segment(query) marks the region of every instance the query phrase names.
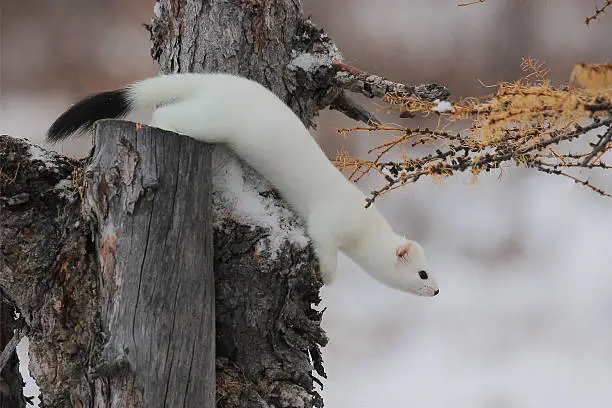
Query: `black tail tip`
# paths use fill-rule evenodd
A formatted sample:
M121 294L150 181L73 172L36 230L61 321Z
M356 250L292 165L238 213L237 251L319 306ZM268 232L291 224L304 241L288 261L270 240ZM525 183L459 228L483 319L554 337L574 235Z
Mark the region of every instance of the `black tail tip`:
M121 89L94 94L78 102L56 119L47 132L47 141L54 143L66 139L75 133L86 131L92 128L94 124L97 120L123 117L131 110L132 104L128 96L128 88Z

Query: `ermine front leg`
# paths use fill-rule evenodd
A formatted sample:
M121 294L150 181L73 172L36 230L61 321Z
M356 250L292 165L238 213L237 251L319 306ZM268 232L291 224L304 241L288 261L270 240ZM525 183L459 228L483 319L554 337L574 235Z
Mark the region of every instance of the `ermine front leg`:
M328 285L332 283L335 277L337 266L337 249L323 247L322 245L317 243L313 239L313 244L315 252L319 260L320 269L320 273L324 284Z
M165 107L160 107L154 110L150 124L153 127L176 133L180 133L176 128L174 124L175 120L171 106L163 106Z
M308 233L313 243L315 253L319 260L320 272L324 285L331 284L335 277L337 267L338 247L338 243L334 241L332 232L333 226L325 222L324 217L319 217L315 214L311 214L307 222Z

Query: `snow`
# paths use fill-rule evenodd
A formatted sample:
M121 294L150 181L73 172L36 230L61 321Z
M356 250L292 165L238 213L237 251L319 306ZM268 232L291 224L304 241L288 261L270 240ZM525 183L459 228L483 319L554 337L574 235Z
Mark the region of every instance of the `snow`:
M301 37L297 37L296 40L304 44L313 43L317 44L315 48L312 52L302 52L292 51L292 59L288 65L289 70L299 68L308 73L314 74L321 67L328 67L333 60L342 60L342 54L334 42L330 42L326 34L322 32L315 34L305 30ZM319 36L316 40L309 37L313 34Z
M34 407L38 407L40 403L38 396L40 395L40 390L34 379L31 376L28 369L30 360L28 355L29 345L29 339L25 336L17 346L17 350L18 358L20 363L19 368L20 373L25 383L24 390L24 396L29 397L34 396L32 402Z
M48 151L44 150L40 147L35 145L31 145L28 150L29 155L31 156L31 160L34 161L36 160L41 161L45 164L46 167L51 168L56 167L53 161L53 155Z
M72 186L72 180L68 179L63 179L56 183L56 184L54 188L59 190L63 190L70 189Z
M438 99L437 99L433 102L437 104L437 105L430 110L440 113L451 113L455 112L455 109L449 101L442 101Z
M156 19L160 19L162 15L162 6L160 2L161 1L156 1L154 7L153 12L154 16Z
M331 56L327 54L305 53L297 53L289 63L289 68L300 68L306 72L313 73L320 67L325 66L329 66L333 60L337 59L341 59L341 55L338 51L336 54L331 54Z
M306 246L309 241L302 223L288 208L280 206L273 198L261 196L271 189L266 183L262 182L255 172L241 166L235 155L219 145L215 150L213 165L213 199L216 204L213 208L217 211L221 208L229 209L223 213L217 212L214 218L218 223L228 218L247 225L262 227L269 232L267 248L258 248L267 251L274 260L282 244L287 240L301 247Z
M43 163L45 167L53 171L60 172L54 161L54 156L57 154L51 150L45 150L39 146L35 145L29 145L28 152L32 161L39 161ZM64 197L71 200L76 199L76 190L73 186L73 181L69 178L62 179L57 182L54 187L55 190L61 190Z

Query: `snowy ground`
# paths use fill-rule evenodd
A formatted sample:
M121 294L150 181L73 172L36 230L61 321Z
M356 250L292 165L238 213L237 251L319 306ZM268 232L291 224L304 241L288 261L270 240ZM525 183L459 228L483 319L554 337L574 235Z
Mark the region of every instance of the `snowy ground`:
M405 296L374 284L348 260L343 260L343 274L337 283L325 291L328 307L324 319L331 343L324 351L329 380L323 393L328 407L383 407L475 408L612 407L612 293L612 255L609 245L612 232L612 200L603 199L564 180L537 176L512 185L512 194L503 191L507 183L486 180L475 186L466 186L462 180L451 180L440 186L419 186L416 194L389 196L397 219L400 202L408 214L413 204L431 221L424 246L441 288L440 296L432 299ZM505 261L496 261L509 251L519 252Z
M324 351L328 377L323 392L327 407L530 408L612 407L612 252L609 244L612 231L612 202L565 180L543 176L526 176L521 171L511 171L499 182L484 177L477 185L469 185L462 179L452 179L439 186L422 183L414 189L387 197L378 206L392 221L399 231L422 242L442 290L437 298L420 298L391 291L371 280L345 258L341 258L340 275L334 285L323 290L327 309L324 323L331 341ZM64 98L34 101L26 97L4 100L0 106L0 132L39 141L47 126L68 103ZM90 144L75 145L72 141L58 149L68 153L87 150ZM611 187L610 180L598 178Z

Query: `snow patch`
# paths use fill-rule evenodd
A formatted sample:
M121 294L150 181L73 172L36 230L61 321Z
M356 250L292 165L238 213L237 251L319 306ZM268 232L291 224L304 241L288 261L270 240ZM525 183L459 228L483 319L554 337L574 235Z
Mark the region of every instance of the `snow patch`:
M303 408L311 405L312 399L312 395L308 394L304 389L295 385L285 385L280 391L278 398L283 406L288 406L298 408Z
M24 336L17 346L17 352L19 363L19 370L25 384L23 392L25 397L33 397L32 404L27 406L39 407L40 401L38 397L41 393L40 389L31 375L29 369L29 338Z
M253 170L245 164L241 163L235 155L222 146L216 146L213 158L213 198L216 223L220 223L227 218L232 219L242 224L262 227L269 231L268 242L260 242L258 250L268 252L272 259L275 259L283 243L289 241L301 247L305 247L309 241L303 224L299 217L273 197L270 186Z
M153 13L154 11L154 16L156 19L160 19L162 15L162 7L159 1L156 1L155 3Z
M47 168L55 168L56 166L54 162L54 154L41 148L41 147L35 145L31 145L28 150L28 152L31 158L31 161L40 161L44 163Z
M72 184L72 180L68 179L63 179L56 183L56 184L54 188L58 190L62 190L71 188Z
M296 53L292 59L289 64L289 68L299 68L307 72L315 72L319 67L324 66L329 66L338 56L334 54L325 54L303 53Z
M66 199L70 202L74 202L78 197L78 190L73 183L72 179L62 179L56 183L53 189L56 190L60 190L59 196Z
M449 101L441 101L437 99L433 102L438 104L430 110L440 113L454 113L455 109Z

